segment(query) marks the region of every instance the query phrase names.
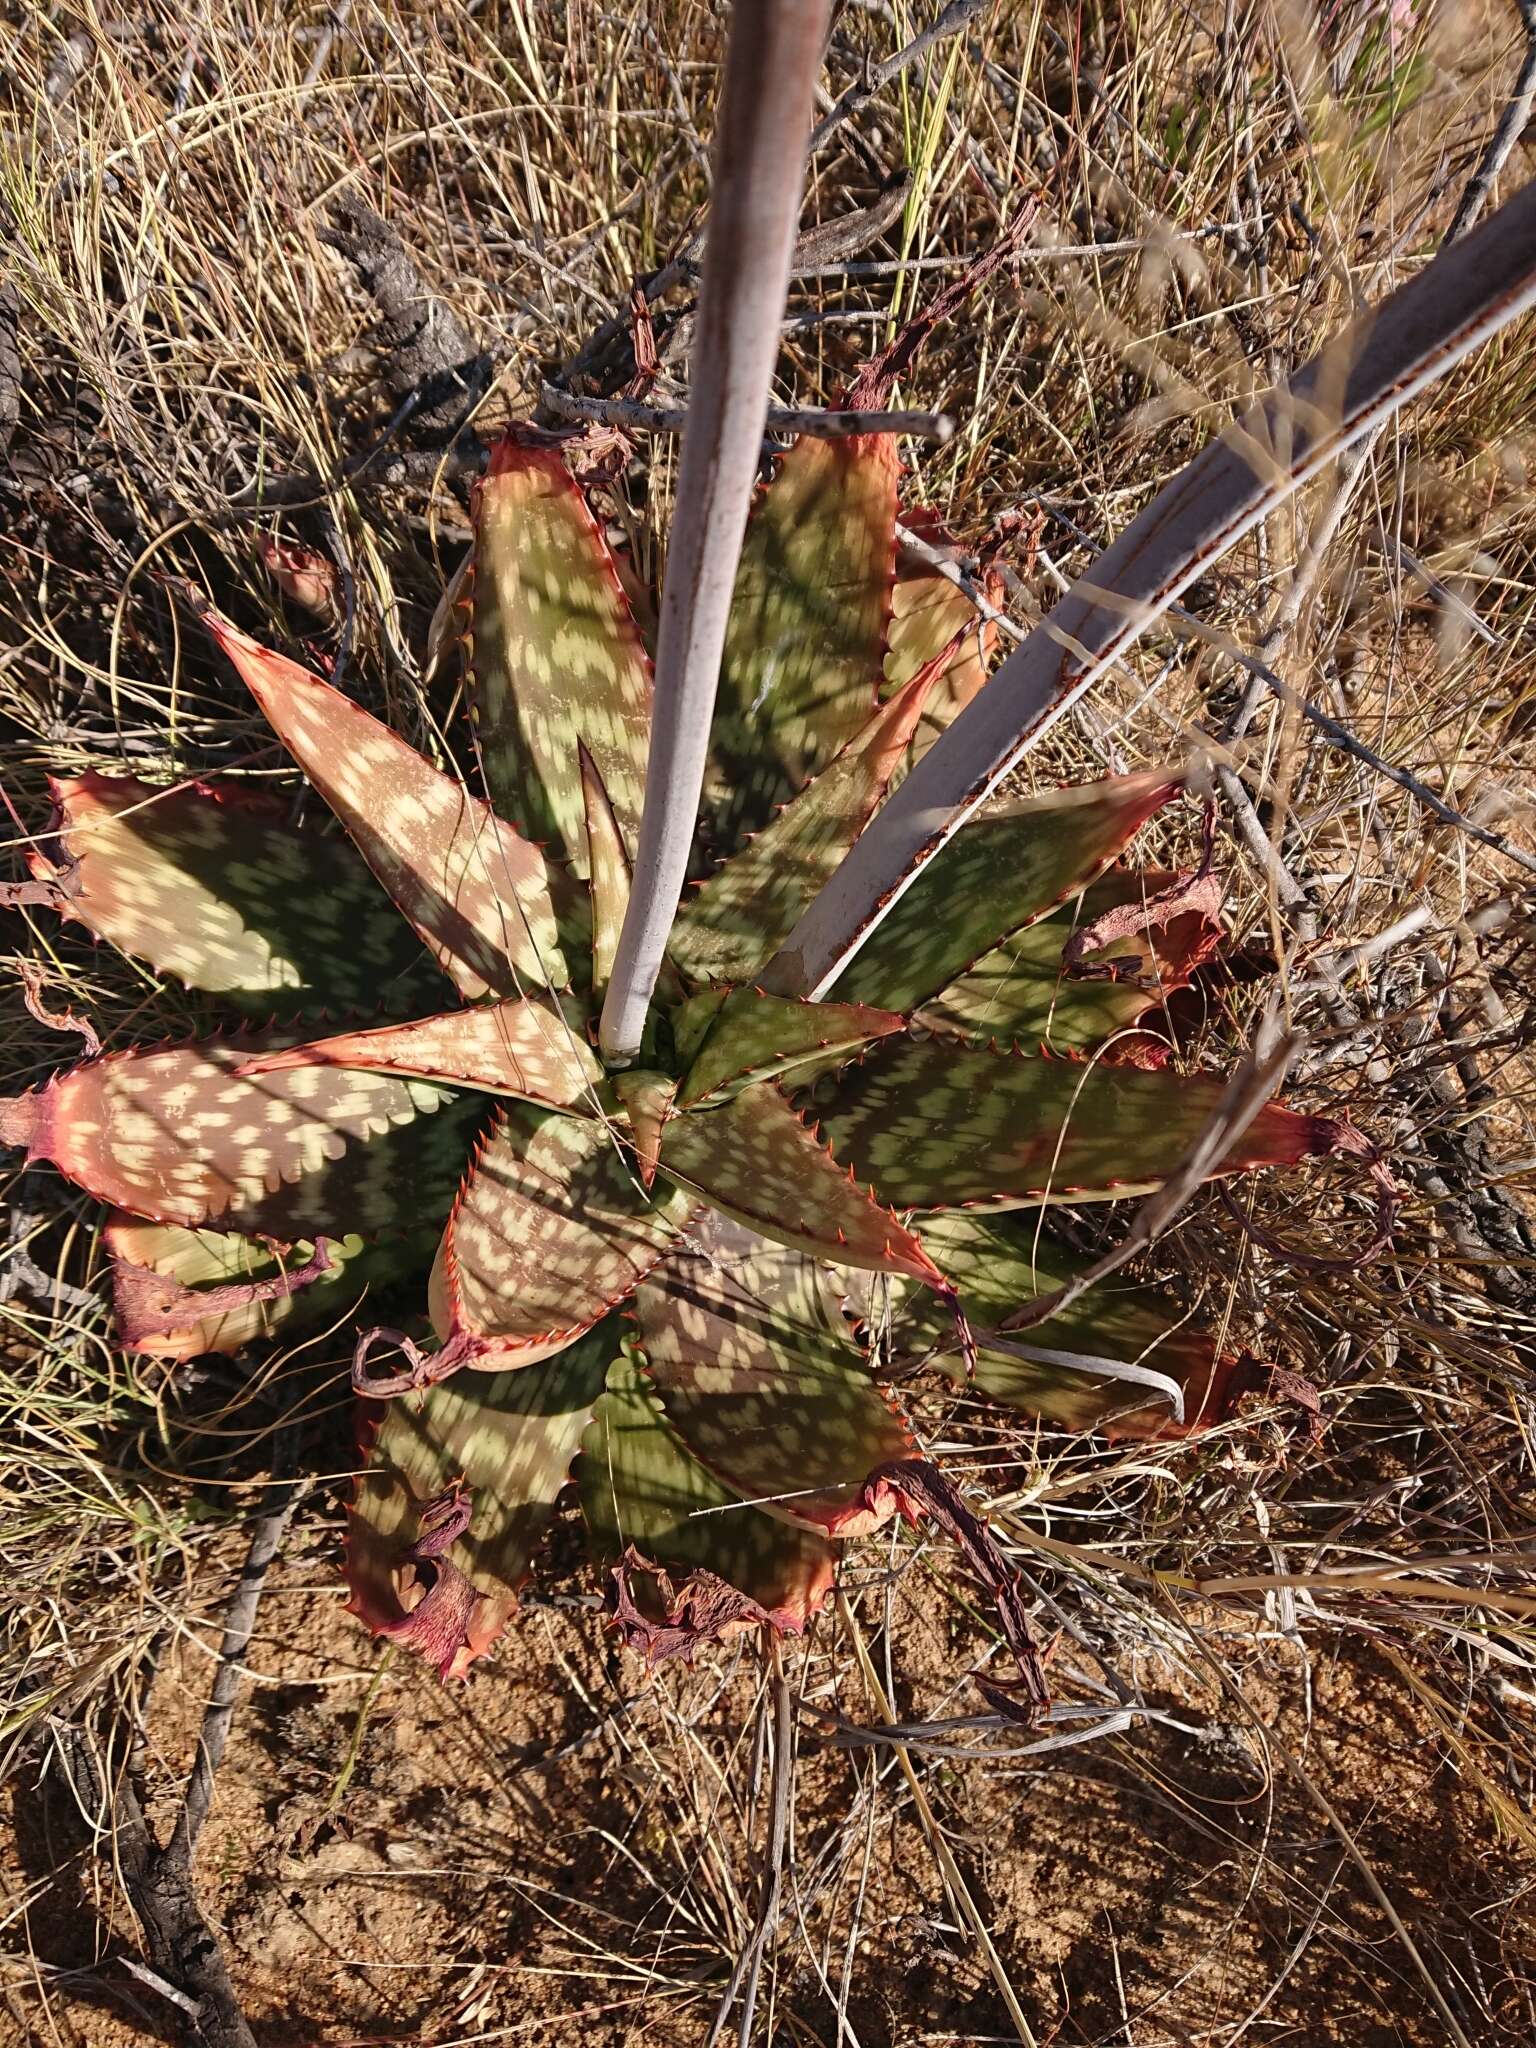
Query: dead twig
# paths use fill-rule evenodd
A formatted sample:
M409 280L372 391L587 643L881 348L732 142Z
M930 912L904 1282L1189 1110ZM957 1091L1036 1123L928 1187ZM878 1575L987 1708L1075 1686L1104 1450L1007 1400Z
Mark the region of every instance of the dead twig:
M138 1974L189 2016L197 2048L255 2048L255 2041L239 2006L219 1943L198 1902L191 1868L195 1847L211 1806L215 1777L227 1743L237 1694L265 1580L303 1488L285 1476L276 1482L275 1495L253 1522L245 1563L226 1614L217 1670L199 1736L197 1755L173 1829L164 1844L156 1840L130 1776L121 1777L107 1790L98 1761L81 1728L66 1725L55 1730L63 1770L77 1802L97 1834L99 1847L111 1849L127 1897L142 1928L149 1969Z
M942 444L953 438L956 423L949 414L912 410L876 411L769 406L766 425L770 432L833 439L881 433L901 434ZM687 406L664 406L627 398L588 398L565 392L546 382L541 391L541 405L568 419L648 432L678 435L685 429Z

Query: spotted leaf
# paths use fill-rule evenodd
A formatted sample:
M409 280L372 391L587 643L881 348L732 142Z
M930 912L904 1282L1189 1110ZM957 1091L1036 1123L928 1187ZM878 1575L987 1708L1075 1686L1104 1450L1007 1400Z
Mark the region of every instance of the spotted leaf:
M1224 1091L1218 1079L1159 1070L1020 1055L935 1040L886 1042L831 1084L821 1083L814 1093L823 1136L837 1158L897 1208L925 1209L991 1202L1009 1204L1116 1198L1161 1186L1208 1126ZM1250 1124L1217 1169L1224 1175L1334 1151L1346 1129L1326 1118L1298 1114L1270 1104Z
M353 701L287 659L262 647L217 615L205 612L204 622L233 662L273 727L347 831L382 885L464 996L518 994L525 985L561 987L569 980L560 948L549 872L542 852Z
M634 1068L617 1073L613 1078L614 1089L628 1116L636 1163L642 1184L647 1190L653 1185L659 1161L662 1132L673 1110L677 1083L667 1074L654 1070Z
M620 932L630 896L631 874L628 854L610 799L585 744L579 748L580 771L584 801L591 911L591 987L598 996L605 991L610 980Z
M449 1677L460 1678L495 1639L511 1615L602 1388L615 1340L600 1330L547 1362L520 1370L474 1374L386 1403L359 1403L365 1460L349 1514L346 1567L351 1609L372 1631L431 1649ZM408 1553L418 1542L424 1510L455 1486L468 1494L468 1524L433 1564L462 1578L470 1596L452 1605L459 1626L443 1640L410 1623L429 1588Z
M673 929L669 950L685 974L697 980L747 981L756 978L809 901L828 880L877 807L913 733L923 704L943 665L933 661L869 717L862 728L808 786L714 874L683 909Z
M946 1282L916 1236L841 1169L772 1083L762 1083L731 1098L723 1107L674 1116L662 1134L661 1170L731 1217L769 1238L845 1264L902 1273L942 1290Z
M103 1236L112 1260L112 1284L118 1341L126 1350L177 1360L237 1351L248 1343L282 1334L287 1337L346 1318L371 1278L395 1277L411 1263L399 1244L368 1248L358 1236L322 1241L323 1250L302 1242L283 1255L247 1236L149 1223L119 1211L109 1220ZM431 1239L422 1246L421 1268L431 1259Z
M692 1058L678 1094L678 1107L687 1108L761 1080L791 1074L798 1083L829 1062L836 1064L873 1039L906 1029L901 1015L858 1005L811 1003L743 987L728 992L715 1007L711 1024Z
M34 849L29 863L38 878L58 877L58 909L156 971L265 1016L318 1004L398 1010L433 1000L444 988L363 861L345 837L291 824L282 806L237 789L196 783L161 789L135 777L92 772L51 782L58 823L57 856Z
M246 1076L296 1071L308 1067L350 1068L414 1076L425 1080L518 1096L557 1107L595 1106L603 1069L570 1019L543 999L519 998L399 1024L346 1033L257 1055L241 1068Z
M639 1289L634 1305L644 1366L671 1427L691 1453L741 1497L781 1517L846 1537L866 1533L893 1510L896 1498L869 1478L876 1468L917 1454L910 1433L872 1379L865 1357L852 1340L815 1260L715 1215Z
M30 1159L47 1159L98 1198L152 1220L195 1227L207 1224L288 1241L353 1232L368 1238L415 1223L433 1203L445 1215L482 1106L432 1084L387 1075L318 1067L243 1079L238 1069L268 1047L271 1038L238 1039L110 1054L65 1072L34 1093L0 1102L0 1143L25 1146Z
M1161 872L1117 869L1102 877L1070 905L1012 935L921 1006L915 1021L985 1042L993 1040L1061 1052L1086 1051L1157 1012L1171 994L1186 986L1193 970L1211 955L1220 938L1220 924L1202 908L1180 913L1167 924L1119 938L1090 956L1087 976L1069 972L1062 951L1072 934L1111 909L1136 906L1175 884L1176 876Z
M893 579L897 460L894 438L872 435L825 442L802 437L790 450L752 518L737 574L716 708L706 799L713 843L724 853L766 822L863 729L874 707L881 678Z
M1117 1436L1142 1437L1169 1433L1177 1427L1168 1393L1155 1382L1171 1380L1179 1392L1186 1430L1214 1418L1227 1369L1218 1362L1208 1318L1182 1311L1171 1299L1112 1275L1057 1315L1012 1338L995 1338L996 1327L1014 1310L1072 1280L1089 1263L1042 1232L1036 1218L955 1210L926 1219L925 1238L954 1281L976 1345L973 1372L959 1351L952 1324L921 1290L913 1289L890 1320L892 1355L909 1362L927 1356L965 1391L972 1391L1075 1430L1102 1428Z
M996 629L980 615L962 589L903 545L898 547L892 610L883 682L887 695L905 683L923 664L953 646L940 680L928 698L911 750L913 760L920 756L986 683ZM934 546L953 550L953 541L933 512L919 510L906 512L901 523ZM983 593L996 608L1003 596L1000 577L984 572L977 577Z
M518 442L512 434L497 444L475 500L476 539L472 588L472 698L488 786L498 809L585 874L588 842L576 750L585 745L611 802L622 838L632 847L638 831L650 730L650 665L606 543L558 450Z
M433 1320L449 1355L438 1369L467 1364L486 1371L511 1363L530 1363L561 1351L628 1295L675 1243L690 1204L671 1188L653 1203L641 1187L633 1158L608 1126L511 1101L477 1156L444 1235L433 1274Z
M747 1506L686 1449L665 1422L657 1396L646 1386L631 1358L624 1354L609 1367L606 1387L585 1437L576 1470L591 1545L599 1560L615 1562L631 1548L678 1577L703 1570L758 1605L778 1627L797 1631L824 1606L834 1582L836 1551L824 1536Z
M840 977L835 995L910 1012L966 972L980 957L1082 888L1106 867L1146 819L1183 787L1182 771L1157 770L996 806L962 828L895 904Z

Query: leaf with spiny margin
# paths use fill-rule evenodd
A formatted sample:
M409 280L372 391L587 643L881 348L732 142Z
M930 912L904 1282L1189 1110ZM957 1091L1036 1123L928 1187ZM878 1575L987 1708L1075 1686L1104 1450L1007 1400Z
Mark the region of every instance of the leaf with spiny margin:
M761 1083L729 1099L723 1107L673 1116L663 1131L661 1169L732 1218L771 1239L844 1264L902 1273L942 1290L945 1280L915 1235L848 1175L822 1146L773 1083Z
M254 1056L241 1070L248 1076L318 1067L348 1068L409 1075L455 1087L466 1087L522 1097L554 1107L596 1106L595 1090L603 1083L602 1067L570 1019L541 998L517 998L413 1021L348 1032Z
M356 1234L327 1242L324 1269L312 1270L315 1247L303 1241L281 1256L267 1245L241 1235L150 1223L118 1210L102 1233L111 1258L117 1340L126 1351L182 1361L211 1353L230 1353L279 1333L289 1337L344 1317L360 1298L368 1282L395 1277L411 1263L402 1245L368 1246ZM432 1254L430 1233L420 1245L423 1271Z
M487 1370L548 1357L562 1350L626 1298L675 1243L691 1204L672 1188L652 1202L642 1190L633 1159L617 1133L603 1124L514 1101L508 1102L471 1168L443 1238L431 1282L433 1323L456 1362Z
M628 1114L638 1170L643 1186L649 1190L655 1180L664 1126L672 1113L677 1084L671 1076L656 1070L633 1068L616 1073L613 1078L614 1089Z
M282 806L238 788L193 782L162 789L135 777L88 771L78 777L51 779L63 868L34 848L28 862L37 878L60 877L59 911L160 973L266 1017L319 1005L384 1007L396 1012L436 1000L444 986L348 839L290 823Z
M764 824L862 730L876 702L886 641L894 568L897 455L892 436L861 436L827 442L803 437L790 449L751 520L738 570L725 646L704 796L712 843L726 852Z
M570 981L560 946L549 868L540 849L493 815L489 806L430 765L410 745L340 692L206 610L203 622L237 668L273 728L337 816L385 890L465 997L520 994L526 984L561 988Z
M106 1055L68 1070L31 1094L0 1101L0 1144L26 1146L29 1159L46 1159L97 1198L152 1220L194 1227L217 1221L221 1228L290 1241L355 1232L367 1238L408 1228L427 1212L446 1215L484 1105L432 1084L388 1075L319 1067L244 1079L238 1069L275 1043L272 1033Z
M592 1548L599 1561L615 1562L631 1547L676 1576L703 1569L723 1580L763 1608L779 1627L799 1628L825 1604L833 1586L837 1552L824 1536L745 1505L682 1445L664 1420L657 1397L645 1384L630 1356L624 1354L609 1367L607 1384L584 1439L575 1470Z
M599 998L608 986L631 890L630 860L607 792L585 743L578 748L584 805L591 909L591 987Z
M925 699L942 667L937 661L926 666L870 718L822 772L703 884L678 915L669 943L671 954L686 975L697 980L749 981L757 977L808 903L834 872L878 806L910 740Z
M1178 913L1167 925L1116 940L1089 956L1089 967L1115 962L1128 978L1073 976L1063 966L1063 949L1074 932L1109 910L1146 901L1180 880L1171 872L1115 870L1099 879L1071 905L1016 932L916 1010L915 1023L958 1032L976 1041L1016 1042L1027 1050L1039 1045L1057 1052L1087 1051L1119 1032L1134 1027L1188 981L1220 941L1221 925L1199 909Z
M858 1005L830 1003L817 1004L795 998L776 996L751 988L729 990L715 1012L715 1020L689 1063L677 1096L678 1108L685 1109L754 1082L793 1073L795 1085L810 1079L827 1064L836 1064L873 1039L906 1029L906 1020L898 1014Z
M495 1641L512 1612L598 1399L617 1340L610 1330L600 1330L543 1364L512 1371L470 1375L383 1403L359 1403L367 1461L349 1511L346 1551L349 1609L377 1634L406 1635L401 1579L423 1509L458 1482L472 1495L470 1525L445 1553L445 1563L463 1574L476 1595L465 1636L445 1675L457 1678Z
M986 683L996 628L978 614L965 592L927 563L902 546L898 548L892 613L884 669L885 694L899 688L927 661L940 654L963 628L972 628L953 651L927 704L912 743L911 760L919 758ZM923 509L904 512L902 524L936 547L953 549L954 542L932 511ZM977 577L983 595L996 607L1002 600L1001 579L991 570Z
M881 1199L900 1209L934 1209L981 1203L1012 1205L1119 1198L1160 1187L1207 1128L1225 1091L1221 1080L1163 1070L1023 1055L936 1038L928 1041L882 1042L858 1065L813 1091L822 1134L836 1158L872 1186ZM1215 1170L1224 1175L1269 1165L1286 1165L1336 1149L1342 1126L1324 1117L1298 1114L1272 1104L1261 1110Z
M737 1494L768 1511L841 1537L865 1534L888 1516L897 1503L889 1490L867 1484L878 1467L916 1454L912 1436L872 1378L866 1358L831 1305L822 1274L812 1259L715 1214L638 1290L634 1304L643 1363L671 1427L690 1452Z
M488 787L497 808L585 874L587 860L582 788L576 769L578 744L589 749L627 844L634 845L642 807L651 718L651 667L616 572L610 549L557 449L521 443L510 434L496 445L474 502L476 536L472 594L471 698Z
M1139 773L992 807L963 827L899 898L841 976L832 992L840 999L864 1001L911 1013L1012 933L1035 921L1096 877L1158 808L1183 788L1184 771L1171 769Z
M1128 1366L1163 1374L1184 1389L1185 1431L1212 1421L1225 1372L1218 1364L1212 1332L1167 1297L1112 1275L1058 1314L1008 1340L1007 1351L988 1342L988 1332L1019 1307L1071 1281L1091 1262L1042 1233L1035 1218L954 1210L926 1220L925 1238L952 1278L977 1346L972 1375L956 1344L952 1321L915 1287L890 1317L889 1336L894 1359L910 1361L927 1356L959 1386L1077 1431L1107 1426L1113 1435L1140 1438L1179 1432L1165 1397L1148 1394L1144 1386L1104 1374L1103 1366Z

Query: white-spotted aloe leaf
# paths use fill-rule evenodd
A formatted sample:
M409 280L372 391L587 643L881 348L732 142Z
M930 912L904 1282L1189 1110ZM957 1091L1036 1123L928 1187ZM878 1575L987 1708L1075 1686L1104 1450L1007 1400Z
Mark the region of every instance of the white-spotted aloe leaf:
M929 663L884 705L877 708L821 773L706 881L678 917L670 942L671 956L692 979L737 982L756 979L804 905L837 867L878 807L910 741L925 700L942 671L942 659Z
M509 435L498 443L476 495L472 598L471 695L487 786L499 813L585 874L587 839L581 782L576 770L578 746L588 749L614 811L624 843L633 848L640 819L650 728L651 666L604 538L558 450Z
M678 1108L686 1109L735 1092L757 1081L782 1077L811 1078L827 1064L837 1064L871 1041L906 1029L906 1020L899 1014L854 1004L814 1004L749 988L729 990L713 1007L712 1019L689 1062L677 1096ZM709 1002L709 996L689 1000Z
M289 660L261 646L217 615L204 611L204 623L238 670L269 722L343 825L383 887L464 997L521 994L526 986L562 988L570 980L560 946L549 868L540 849L493 815L490 809L352 700Z
M877 701L885 653L894 573L897 460L893 436L867 436L828 441L801 438L789 451L752 517L737 575L711 742L713 757L704 795L712 842L724 853L761 828L864 727Z
M535 1362L560 1352L625 1299L675 1243L691 1205L670 1185L653 1200L642 1186L632 1152L606 1124L508 1101L472 1165L444 1235L432 1278L432 1315L443 1349L430 1364L434 1378L468 1365L482 1371Z
M108 1054L64 1072L33 1093L0 1101L0 1144L25 1146L30 1160L48 1160L98 1199L155 1221L195 1227L205 1225L292 1242L320 1234L372 1237L417 1223L429 1203L445 1214L484 1104L429 1083L382 1074L318 1067L246 1079L238 1069L272 1044L266 1036Z
M241 1071L249 1077L323 1066L389 1073L524 1098L556 1108L595 1108L603 1070L571 1019L544 998L511 999L414 1021L343 1033L258 1055L247 1061Z
M1013 1205L1116 1198L1157 1188L1175 1171L1216 1112L1224 1090L1219 1080L1133 1066L1019 1055L939 1039L883 1043L835 1081L814 1091L822 1135L837 1159L896 1209L938 1209L982 1203ZM1218 1174L1231 1174L1359 1146L1348 1125L1270 1104L1260 1111L1219 1164Z
M1157 770L1005 803L972 820L949 843L893 908L837 983L836 996L910 1012L940 991L1011 934L1039 919L1091 881L1117 856L1144 822L1183 788L1181 771Z
M231 786L186 783L171 789L95 770L51 782L58 834L52 850L32 849L28 862L38 883L54 883L53 907L159 973L266 1017L318 1005L398 1011L432 1003L445 986L347 838L290 822L282 805Z
M853 1179L807 1127L774 1084L767 1081L734 1096L721 1107L673 1117L662 1134L661 1170L729 1217L776 1241L846 1265L902 1274L944 1292L945 1279L912 1231Z
M655 1607L658 1626L691 1631L696 1641L747 1622L767 1621L782 1629L799 1630L825 1604L834 1583L836 1550L822 1534L795 1526L744 1502L686 1450L665 1420L659 1401L626 1353L613 1363L575 1468L590 1542L597 1558L617 1567L630 1552L664 1569L678 1588L662 1587ZM707 1586L708 1605L690 1612L683 1598L689 1579ZM723 1584L728 1597L715 1597Z
M598 999L608 986L631 887L631 862L612 804L590 752L583 743L579 748L580 774L584 804L591 919L591 988Z
M919 758L981 689L987 679L996 628L977 612L966 592L930 564L901 546L898 550L884 677L885 694L895 691L930 660L952 647L940 680L929 697L912 744L912 758ZM904 512L901 524L932 545L953 551L953 541L933 512L923 509ZM977 576L983 594L996 609L1004 593L995 572Z
M662 1134L673 1111L677 1085L670 1075L654 1069L628 1068L613 1076L614 1089L627 1115L635 1162L643 1187L649 1190L654 1182L659 1163Z
M1105 913L1122 910L1144 916L1156 897L1174 891L1184 878L1162 871L1117 869L1100 878L1068 906L1010 936L915 1011L914 1021L933 1028L958 1032L976 1041L1015 1044L1025 1051L1084 1052L1145 1020L1152 1022L1169 996L1187 985L1195 969L1210 958L1221 937L1221 925L1210 909L1198 904L1136 933L1127 932L1087 955L1079 972L1070 968L1063 952L1071 939Z
M401 1243L369 1247L356 1235L295 1245L286 1253L237 1234L149 1223L119 1210L109 1220L102 1236L110 1255L117 1338L125 1350L181 1361L215 1352L231 1353L254 1341L282 1335L288 1337L343 1319L356 1307L369 1281L397 1277L412 1264ZM430 1236L420 1247L423 1273L432 1254Z
M642 1361L672 1429L689 1451L740 1497L779 1516L840 1536L863 1535L895 1509L895 1495L870 1478L882 1466L917 1455L910 1432L876 1384L815 1260L715 1215L636 1293L635 1312Z
M950 1322L920 1290L912 1289L890 1318L889 1339L894 1359L910 1363L928 1358L958 1386L1073 1430L1103 1429L1109 1436L1147 1437L1194 1429L1215 1420L1228 1368L1218 1360L1209 1324L1153 1290L1112 1278L1056 1315L1014 1338L997 1339L997 1327L1016 1309L1068 1282L1090 1262L1043 1233L1036 1217L956 1211L925 1218L925 1236L955 1284L975 1342L974 1360L963 1357ZM1154 1386L1156 1378L1174 1383L1183 1417L1176 1417L1170 1393Z
M387 1403L360 1402L360 1447L366 1461L349 1513L346 1566L351 1610L375 1633L404 1641L437 1664L443 1676L458 1679L491 1646L513 1611L602 1388L616 1340L600 1330L545 1363L514 1371L470 1375ZM426 1558L412 1557L434 1505L458 1496L465 1525L449 1546Z

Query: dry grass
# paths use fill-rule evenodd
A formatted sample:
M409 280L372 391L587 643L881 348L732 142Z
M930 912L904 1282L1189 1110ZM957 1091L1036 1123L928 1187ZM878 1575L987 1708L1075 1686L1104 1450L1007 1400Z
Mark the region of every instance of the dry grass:
M1325 1435L1258 1411L1193 1444L1110 1450L917 1386L912 1418L1014 1545L1054 1629L1058 1718L1033 1741L976 1716L965 1677L992 1633L938 1547L869 1546L852 1560L846 1608L787 1653L798 1749L782 1908L765 1949L754 2039L863 2045L1016 2038L1136 2044L1520 2042L1536 2032L1532 1335L1536 1335L1530 877L1264 701L1209 647L1162 632L1026 765L1043 782L1226 742L1271 856L1226 831L1234 969L1187 1026L1190 1059L1229 1065L1278 966L1310 1038L1296 1097L1350 1114L1391 1152L1407 1191L1394 1254L1351 1270L1368 1207L1338 1173L1255 1189L1260 1224L1344 1265L1324 1273L1266 1254L1215 1197L1194 1205L1155 1262L1201 1317L1321 1387ZM253 552L274 529L336 552L356 582L349 685L440 753L456 706L422 671L428 619L466 536L461 488L447 476L401 490L331 483L280 515L262 506L275 478L338 478L392 414L364 300L321 234L343 190L378 204L495 364L480 419L518 411L681 240L703 207L719 20L689 0L628 12L494 0L477 10L154 3L124 20L81 5L6 9L5 266L20 302L21 411L1 485L0 704L16 844L44 818L43 774L123 757L155 779L217 771L293 788L289 765L203 648L183 639L156 577L191 576L280 641L296 635ZM816 163L808 220L869 202L881 171L912 169L907 209L864 269L795 288L781 389L798 403L829 397L865 348L1034 191L1043 225L1017 272L940 339L905 398L961 417L951 445L912 453L911 501L936 503L968 539L1016 509L1044 515L1008 602L1025 621L1242 400L1426 259L1491 131L1525 47L1514 10L1462 0L1391 36L1381 4L1151 5L1134 13L994 7L890 86ZM377 1653L334 1613L335 1494L302 1507L250 1655L258 1679L225 1768L199 1874L261 2043L701 2040L754 1923L775 1764L765 1677L741 1649L653 1680L605 1650L556 1544L520 1633L462 1696ZM186 1762L241 1538L279 1424L296 1424L307 1467L344 1471L343 1332L248 1368L217 1360L171 1371L114 1351L100 1294L96 1209L41 1173L6 1184L13 1244L0 1289L7 1736L23 1854L11 1875L10 2039L97 2044L176 2038L177 2011L124 1967L134 1935L54 1773L64 1727L132 1741L152 1801ZM1295 687L1468 815L1533 845L1536 369L1528 325L1466 365L1377 444L1274 663ZM43 1000L123 1044L197 1023L200 1002L19 913L0 945L46 966ZM1292 589L1332 479L1276 518L1189 599L1199 617L1251 646ZM931 7L859 3L841 11L827 77L836 91L919 29ZM6 1080L24 1086L58 1063L63 1042L21 1008L7 1001ZM672 449L658 445L648 490L664 510ZM1344 954L1418 918L1366 965Z

